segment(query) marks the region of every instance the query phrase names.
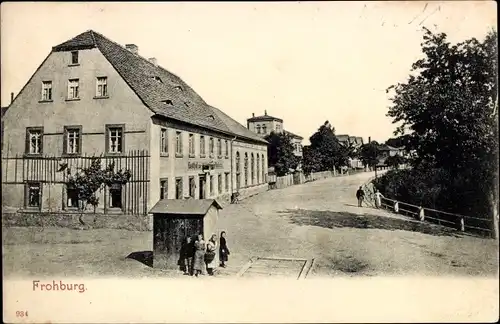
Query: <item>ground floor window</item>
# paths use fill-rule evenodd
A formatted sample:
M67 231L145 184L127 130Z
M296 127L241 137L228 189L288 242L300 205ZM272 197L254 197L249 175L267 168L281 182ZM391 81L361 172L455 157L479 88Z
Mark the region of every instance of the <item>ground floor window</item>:
M214 194L214 176L210 175L209 178L210 176L210 196L213 196Z
M223 186L222 180L223 182L222 175L223 174L219 174L218 177L218 194L221 194L223 192L222 187L223 189L222 184Z
M182 178L176 178L176 183L175 185L176 193L175 195L176 199L183 199L183 185Z
M26 186L25 194L25 198L26 206L28 207L35 208L39 208L41 205L41 198L42 192L41 187L41 183L28 183Z
M195 185L195 181L194 177L189 177L189 196L193 198L195 198L195 191L196 187Z
M160 199L167 199L168 197L168 180L166 179L161 179L160 182Z
M240 173L237 173L236 178L236 189L238 190L240 189L240 185L241 177Z
M109 192L109 207L112 208L122 208L122 185L120 184L114 184L110 187Z
M229 181L230 183L229 173L225 173L225 191L228 192L229 190Z
M76 188L68 187L67 190L67 207L72 208L78 208L79 206L78 192Z

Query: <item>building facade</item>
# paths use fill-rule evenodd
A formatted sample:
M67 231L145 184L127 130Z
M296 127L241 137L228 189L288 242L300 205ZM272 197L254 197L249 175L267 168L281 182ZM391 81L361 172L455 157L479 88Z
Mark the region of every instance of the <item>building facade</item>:
M302 143L303 137L295 134L284 129L283 124L283 120L280 118L274 117L267 114L267 110L266 109L263 116L257 116L253 113L251 118L247 119L247 128L251 131L262 137L265 137L273 132L278 133L282 133L284 132L292 138L292 144L294 148L294 154L298 157L302 158L303 154L302 150L303 148Z
M66 171L57 172L64 163L73 174L80 167L89 165L90 157L101 156L103 163L114 162L115 169L130 169L132 177L128 184L108 187L100 193L101 207L106 212L146 213L159 199L208 198L226 198L236 191L243 195L267 190L267 142L216 108L209 105L180 78L159 66L155 60L140 57L137 45L129 44L122 46L93 31L88 31L54 47L10 105L2 119L5 130L2 151L2 206L34 210L50 210L69 209L77 205L75 194L65 184Z

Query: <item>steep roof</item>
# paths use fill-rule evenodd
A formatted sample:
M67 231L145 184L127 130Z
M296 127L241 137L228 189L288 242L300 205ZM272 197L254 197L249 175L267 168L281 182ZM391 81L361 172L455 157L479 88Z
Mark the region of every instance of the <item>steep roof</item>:
M3 117L5 113L9 107L7 106L5 107L1 107L1 116L3 119Z
M213 205L218 209L222 209L221 205L214 199L163 199L159 200L149 212L153 214L171 214L194 215L204 215L208 212L209 208Z
M268 143L268 142L236 121L220 110L220 109L210 106L213 111L218 117L228 128L230 132L234 134L242 137L247 138L263 143Z
M285 130L285 134L286 133L291 136L298 139L302 139L304 138L291 132Z
M176 75L140 56L94 31L89 30L65 42L53 47L52 51L64 51L80 49L98 48L104 56L149 109L157 115L221 132L227 134L240 136L252 140L256 140L256 138L232 132L233 123L238 123L227 116L230 121L222 120L219 116L192 88Z

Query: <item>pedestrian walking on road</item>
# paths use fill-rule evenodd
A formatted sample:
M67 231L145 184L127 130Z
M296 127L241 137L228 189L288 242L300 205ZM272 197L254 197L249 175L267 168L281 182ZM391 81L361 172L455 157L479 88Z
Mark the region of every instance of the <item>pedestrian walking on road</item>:
M374 195L375 195L375 204L376 208L381 208L381 199L385 197L380 193L378 189L377 189Z
M220 235L219 254L220 266L225 268L226 266L225 262L229 261L228 260L228 257L230 253L228 248L227 246L226 237L225 239L226 232L224 231L222 231Z
M364 189L363 191L362 186L360 186L356 193L356 196L358 200L358 207L362 207L363 199L364 201L365 194Z
M206 247L205 242L203 239L203 235L199 234L197 239L194 244L195 248L194 261L193 267L195 276L198 277L198 275L202 275L204 273L205 263L205 259L204 261Z
M214 276L214 270L216 267L216 252L217 244L216 240L217 238L216 234L213 234L207 243L207 249L205 255L205 260L206 264L207 272L210 276Z

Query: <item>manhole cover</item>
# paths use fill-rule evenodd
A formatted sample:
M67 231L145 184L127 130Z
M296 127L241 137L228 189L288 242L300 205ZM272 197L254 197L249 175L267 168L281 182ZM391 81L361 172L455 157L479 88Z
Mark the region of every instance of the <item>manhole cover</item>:
M314 260L290 258L268 257L255 257L242 268L238 274L238 276L247 278L279 277L303 279L306 277L312 266Z

